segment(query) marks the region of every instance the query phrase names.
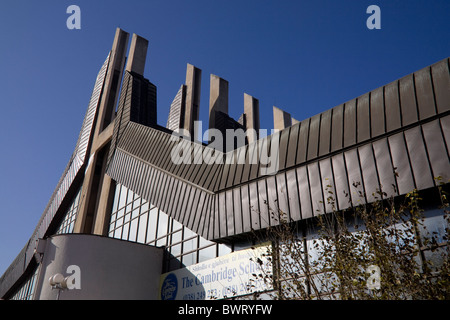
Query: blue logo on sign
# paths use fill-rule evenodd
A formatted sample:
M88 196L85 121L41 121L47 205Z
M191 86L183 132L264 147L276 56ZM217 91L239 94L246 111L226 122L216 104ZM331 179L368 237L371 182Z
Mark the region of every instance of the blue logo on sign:
M166 277L163 282L161 288L161 300L175 300L175 298L177 294L177 289L178 285L176 276L172 273L171 273L166 276Z

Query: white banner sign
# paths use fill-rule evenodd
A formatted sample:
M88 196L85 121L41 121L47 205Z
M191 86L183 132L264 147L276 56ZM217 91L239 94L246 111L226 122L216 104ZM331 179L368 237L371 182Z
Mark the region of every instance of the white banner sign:
M268 245L253 248L235 252L181 269L166 273L161 276L160 289L160 300L201 300L220 299L244 295L251 293L264 291L273 289L270 281L265 281L272 273L271 263L267 260Z

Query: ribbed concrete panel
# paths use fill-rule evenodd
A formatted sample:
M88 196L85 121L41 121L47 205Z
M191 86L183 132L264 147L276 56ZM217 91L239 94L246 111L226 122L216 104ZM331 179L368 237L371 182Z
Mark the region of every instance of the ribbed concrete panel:
M227 153L223 157L223 165L221 165L222 169L222 179L219 180L221 181L216 181L214 185L216 185L215 186L214 190L218 190L216 189L215 188L218 187L220 191L221 190L233 186L232 181L233 183L236 172L237 168L236 157L236 150L234 150ZM185 178L189 179L189 177Z
M350 192L349 187L347 173L343 154L339 154L331 157L333 169L333 173L335 185L335 194L334 199L336 202L336 206L338 210L342 210L347 208L351 206Z
M430 170L430 165L428 160L423 138L420 127L414 127L414 128L407 130L404 132L410 160L415 182L418 189L425 189L434 186L433 176Z
M331 123L332 109L326 111L321 114L320 132L319 151L319 156L327 155L330 151L331 135Z
M243 223L243 232L248 232L252 230L252 225L249 195L248 186L247 184L240 187L241 195L241 201L242 205L241 207L242 211Z
M184 203L184 199L186 196L187 189L187 185L183 182L178 183L178 188L174 199L175 203L175 207L173 209L173 213L171 212L165 212L170 215L176 220L180 223L183 219L185 214L186 213L182 211L182 207ZM157 180L153 180L153 185L157 185Z
M311 196L309 184L309 180L306 166L303 166L296 169L297 177L298 179L299 195L301 207L301 211L302 219L306 219L313 216L313 210L311 204Z
M378 180L377 171L371 143L358 148L358 153L361 167L362 179L361 183L363 183L367 201L372 202L376 200L381 198L379 194L380 186Z
M233 208L235 223L235 230L236 234L240 234L243 233L243 223L242 204L241 197L240 188L236 188L232 190L233 194Z
M283 171L282 173L280 173L275 176L276 180L277 196L278 203L278 207L281 212L285 214L286 215L279 218L285 220L289 218L290 214L288 198L287 186L286 175Z
M207 162L204 166L202 166L203 171L200 173L201 178L198 184L199 185L203 187L208 188L210 190L211 183L214 179L216 176L216 174L219 174L223 168L221 165L216 164L215 159L221 156L217 153L211 157L211 162Z
M326 159L319 161L319 166L321 178L322 186L322 191L324 202L326 212L333 212L333 204L335 201L335 193L336 195L335 185L332 168L331 163L331 158L326 158Z
M355 144L356 142L356 99L354 99L350 101L345 103L344 108L344 147L347 147Z
M297 152L296 163L297 165L304 162L306 159L308 143L309 129L310 118L309 119L303 120L300 124L300 130L297 148Z
M198 200L198 203L196 200L196 205L193 206L194 208L195 213L189 223L189 227L187 227L191 230L198 230L200 218L203 214L205 209L205 205L208 198L207 194L198 190L196 196Z
M279 221L279 211L278 213L279 207L277 193L277 188L276 183L275 176L271 176L266 179L267 193L267 197L269 213L268 220L269 218L269 225L272 226L277 225Z
M287 190L289 205L289 217L294 221L301 220L301 210L299 198L298 185L296 174L295 170L293 169L286 172L286 176Z
M289 127L281 131L280 135L279 148L279 170L282 170L286 168L286 162L288 150L289 137L291 129L291 127Z
M432 79L434 88L437 108L438 113L442 113L450 110L450 84L449 63L449 59L445 59L432 65L431 68Z
M357 108L356 112L357 116L357 142L367 141L370 137L370 120L369 97L369 93L362 96L357 99Z
M450 181L450 161L448 155L446 155L445 143L439 122L435 119L434 121L427 123L422 126L424 136L432 171L433 178L441 177L444 182Z
M213 218L213 212L215 196L210 196L207 202L207 207L206 205L207 210L205 215L201 217L198 230L199 230L199 234L203 234L206 240L207 238L208 240L208 234L210 227L211 222Z
M290 168L294 166L296 162L297 150L300 128L300 123L298 123L290 127L290 133L289 137L287 154L286 163L286 168Z
M444 135L444 139L446 142L446 146L447 156L449 156L450 152L450 116L447 116L440 119L440 121L441 127Z
M400 95L400 100L402 120L402 125L405 126L418 121L416 99L415 101L414 82L412 74L399 79Z
M240 184L242 177L243 170L248 149L248 145L245 146L237 149L236 154L236 159L237 163L235 175L231 184L232 186Z
M264 147L266 151L267 149L267 137L266 137L257 141L253 144L249 146L249 164L244 167L244 174L246 174L247 179L243 181L247 182L247 181L256 179L258 176L260 171L261 165L260 167L261 161L261 151Z
M264 168L265 166L265 171L260 168L259 177L264 177L267 175L272 175L276 174L279 170L284 170L284 166L282 169L279 162L280 157L276 155L280 150L280 146L281 132L275 132L268 137L268 149L265 151L269 159L266 161L263 160L261 163ZM285 131L289 130L291 128L287 128Z
M259 213L260 217L259 218L261 222L261 228L266 228L270 226L270 215L269 202L269 198L267 194L267 186L266 181L267 180L263 179L258 181L258 193L259 209Z
M405 194L409 192L415 188L414 182L410 165L407 149L405 143L404 136L403 132L389 137L388 140L394 168L395 172L399 175L396 178L397 185L399 194Z
M400 106L398 85L398 81L395 81L385 86L385 103L386 125L386 131L388 132L397 129L401 127L401 113Z
M347 177L349 185L350 195L352 203L355 206L360 205L365 203L364 190L363 180L361 175L361 171L357 149L353 149L344 153L344 155L346 166Z
M241 182L242 183L246 182L249 180L251 169L252 171L252 164L257 164L259 160L258 149L258 143L260 142L255 142L248 145L247 150L245 157L245 162L242 169Z
M218 222L219 226L220 236L222 238L224 238L228 236L228 231L230 231L230 235L232 235L232 231L228 229L227 219L228 221L229 219L232 224L233 222L233 216L232 211L228 213L232 213L231 214L227 214L226 205L226 194L225 192L221 192L216 196L216 200L218 198L219 202L219 206L218 210L219 218Z
M185 212L186 212L185 218L183 224L189 228L189 229L193 230L194 226L194 221L196 220L196 216L202 214L201 208L199 206L200 194L205 192L201 190L194 187L190 187L189 193L189 197L185 198L186 206Z
M220 184L219 188L222 189L223 189L226 187L228 178L231 170L231 175L233 175L234 171L233 169L235 165L233 164L229 164L231 165L225 165L221 176L220 177ZM227 159L224 160L227 161ZM231 152L232 154L232 151Z
M343 117L344 105L340 105L334 108L333 109L332 115L332 119L331 146L331 152L342 149L343 145L342 146L343 138Z
M199 206L199 201L201 192L205 192L179 180L178 183L171 183L171 177L167 174L153 167L118 149L117 149L107 173L115 180L133 190L154 205L158 206L159 208L179 222L197 229L193 231L202 234L202 230L198 230L200 226L200 217L195 216L205 214ZM175 196L171 198L173 202L166 200L173 195ZM204 194L203 198L208 196Z
M254 157L256 154L258 162L252 163L252 165L251 166L249 180L253 180L257 178L266 173L266 165L268 157L268 153L270 149L270 136L265 137L265 138L258 140L257 147L255 150Z
M385 123L384 100L384 87L382 87L372 91L370 94L370 108L371 130L371 136L374 137L380 136L381 134L385 133Z
M261 216L261 212L259 204L257 183L256 182L248 183L249 197L250 213L250 217L253 229L257 230L261 228L261 224L265 223L264 222L262 217Z
M309 133L307 151L307 160L313 159L317 157L318 153L319 138L320 126L320 122L321 116L320 114L312 117L309 126Z
M317 161L307 165L307 171L309 178L309 183L311 198L312 211L314 216L316 216L325 212L322 186L320 173L319 172L319 167Z
M235 217L233 205L233 191L228 189L225 193L225 201L224 216L228 233L232 235L236 234L235 227Z
M431 69L432 68L428 67L414 73L414 77L419 114L419 119L422 120L430 117L436 114L435 102L434 99L433 88L431 78Z
M396 184L393 167L388 144L386 138L375 141L373 145L374 154L379 178L380 186L380 190L386 193L386 197L389 197L397 195L396 188Z
M199 172L203 172L202 167L203 166L202 161L203 150L201 146L197 143L193 144L193 163L192 163L187 175L187 180L192 181L196 184L200 177L199 176ZM168 163L162 165L162 166L166 167ZM168 159L168 161L173 161L170 159Z
M169 211L169 205L172 200L172 196L173 188L176 178L172 176L168 176L167 181L167 185L165 189L167 193L163 200L162 207L166 208L167 211Z

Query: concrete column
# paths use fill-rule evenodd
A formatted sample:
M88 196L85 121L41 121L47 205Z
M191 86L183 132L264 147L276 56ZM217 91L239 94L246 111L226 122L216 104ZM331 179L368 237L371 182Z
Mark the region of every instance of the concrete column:
M246 121L245 125L246 125L248 144L258 140L259 136L260 123L259 110L259 100L245 93L244 94L244 112Z
M97 198L98 192L93 186L95 178L95 168L98 158L96 153L91 153L86 170L79 201L78 212L73 231L73 233L90 233L93 220L94 213L92 209L92 205L93 201Z
M210 89L209 112L209 128L216 128L216 112L222 112L228 115L228 81L225 80L215 75L211 74L210 79Z
M114 196L115 187L115 183L108 175L104 174L102 183L101 188L101 192L99 198L98 206L96 212L95 219L93 225L93 229L92 233L97 235L108 236L108 228L110 220L110 216L112 208L112 200Z
M134 72L140 75L144 74L145 63L146 59L148 44L148 40L137 35L133 34L129 52L129 56L127 62L125 70L127 71Z
M119 28L117 28L111 52L108 72L105 79L104 89L104 94L99 106L98 115L98 119L95 131L95 135L97 135L108 126L114 117L116 103L119 95L120 79L122 78L124 66L126 58L126 52L129 38L129 34Z
M274 106L273 107L274 127L274 129L282 130L292 125L291 115L288 113Z
M193 140L197 140L197 132L194 132L194 121L198 121L199 119L200 91L201 93L201 70L190 64L187 64L186 77L186 83L185 81L186 89L185 106L184 115L180 115L184 117L184 129L188 131Z

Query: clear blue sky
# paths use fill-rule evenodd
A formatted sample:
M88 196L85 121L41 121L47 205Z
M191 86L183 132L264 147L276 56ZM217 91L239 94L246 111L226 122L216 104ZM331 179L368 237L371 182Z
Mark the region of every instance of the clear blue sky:
M229 114L237 119L242 112L244 91L259 99L262 127L272 129L272 105L277 106L291 113L294 118L301 120L333 107L440 60L450 56L450 0L373 1L336 1L201 0L181 1L168 0L86 1L81 0L61 1L12 1L3 1L0 10L0 101L1 115L0 138L0 275L4 272L29 239L73 151L97 73L111 47L116 27L141 35L150 41L145 76L158 87L158 123L165 126L169 106L179 87L184 82L187 62L203 70L200 118L206 121L208 111L209 75L213 73L229 81ZM381 30L370 30L366 27L367 7L374 4L381 8ZM66 8L73 3L81 8L81 30L68 30Z

